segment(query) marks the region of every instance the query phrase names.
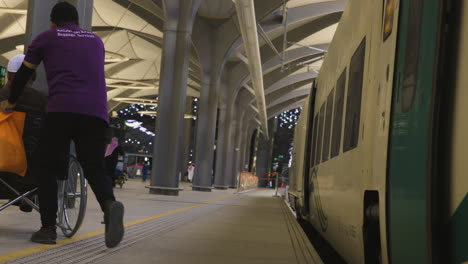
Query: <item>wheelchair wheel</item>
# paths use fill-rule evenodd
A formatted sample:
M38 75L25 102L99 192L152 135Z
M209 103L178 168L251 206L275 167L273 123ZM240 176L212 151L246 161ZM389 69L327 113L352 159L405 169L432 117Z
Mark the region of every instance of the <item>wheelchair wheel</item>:
M83 170L78 161L74 156L70 156L68 178L65 180L59 180L58 185L58 200L59 204L58 219L59 226L63 233L67 237L72 237L79 229L84 219L87 201L87 182L84 176Z

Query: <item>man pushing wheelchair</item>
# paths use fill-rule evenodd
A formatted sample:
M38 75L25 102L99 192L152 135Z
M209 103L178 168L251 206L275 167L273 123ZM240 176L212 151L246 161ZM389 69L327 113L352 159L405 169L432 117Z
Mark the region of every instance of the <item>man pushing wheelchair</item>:
M123 220L124 210L123 204L115 200L111 181L103 174L103 161L106 143L106 130L108 126L107 95L104 68L105 51L104 44L98 36L79 27L78 12L74 6L66 2L60 2L53 7L51 14L51 29L41 34L33 40L27 51L23 62L17 71L10 85L8 99L0 102L0 112L20 111L21 103L31 90L28 86L32 79L39 64L44 61L49 90L46 112L38 149L38 194L42 228L31 236L31 241L43 244L55 244L57 239L56 224L58 207L57 196L57 183L56 179L67 173L69 148L71 141L75 143L77 158L104 214L106 246L110 248L117 246L123 238L124 232Z

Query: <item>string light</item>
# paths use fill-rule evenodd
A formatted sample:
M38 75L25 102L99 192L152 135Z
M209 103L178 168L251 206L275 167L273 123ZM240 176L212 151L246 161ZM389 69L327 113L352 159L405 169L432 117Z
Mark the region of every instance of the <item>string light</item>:
M282 129L284 127L290 129L294 129L297 124L297 122L301 112L301 108L297 108L289 111L286 111L282 113L274 118L279 120L279 125Z
M123 141L127 148L136 150L133 151L144 152L151 152L154 144L154 139L155 135L154 130L156 115L158 107L157 105L158 97L141 99L137 98L128 98L123 97L119 98L114 98L118 101L130 103L126 107L117 111L118 116L131 126L127 125L127 129L124 141ZM185 118L196 119L199 99L195 97L192 102L192 109L185 114Z

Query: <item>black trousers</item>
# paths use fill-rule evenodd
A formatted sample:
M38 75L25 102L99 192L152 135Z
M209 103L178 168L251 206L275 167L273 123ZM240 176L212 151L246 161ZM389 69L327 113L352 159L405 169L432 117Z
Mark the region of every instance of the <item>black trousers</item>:
M56 224L58 206L57 195L57 179L63 179L68 173L68 157L71 141L75 143L77 158L83 168L84 174L90 185L102 209L106 200L115 200L112 184L109 178L104 176L103 170L106 139L105 135L108 124L103 120L97 117L71 113L48 113L46 117L43 131L40 142L39 158L37 159L40 163L38 173L39 177L38 194L42 226L52 226Z

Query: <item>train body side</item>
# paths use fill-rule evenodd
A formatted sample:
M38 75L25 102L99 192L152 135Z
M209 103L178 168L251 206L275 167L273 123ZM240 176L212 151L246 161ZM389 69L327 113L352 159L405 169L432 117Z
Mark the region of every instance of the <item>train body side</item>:
M297 161L293 170L298 209L348 263L463 263L468 261L468 229L465 224L468 217L468 186L466 152L468 141L465 136L468 122L465 116L467 108L466 77L468 26L468 4L459 1L415 0L409 1L387 0L349 0L313 89L308 111L303 111L295 135L298 149L295 153ZM303 192L299 192L302 181Z
M383 41L383 17L384 1L361 0L349 1L318 77L315 103L315 107L308 112L312 121L307 133L313 133L312 140L311 159L309 163L310 170L305 175L308 186L304 186L306 192L310 192L308 220L348 263L364 263L365 255L364 213L366 204L366 192L371 192L379 207L380 236L383 250L380 254L386 257L386 214L385 209L386 171L395 53L398 17L398 8L395 9L392 22L393 30L387 38ZM362 74L362 84L359 88L359 74ZM301 140L296 130L296 140L303 141L305 136ZM356 114L359 120L354 123L346 120L356 120ZM354 116L347 116L349 112L354 112ZM335 121L341 113L341 120ZM334 136L334 130L341 131ZM354 83L350 89L350 80ZM350 135L358 130L357 135ZM300 172L295 168L295 174ZM383 263L388 263L384 257ZM355 96L356 91L361 94ZM344 89L340 94L339 89ZM304 200L301 204L307 204Z

